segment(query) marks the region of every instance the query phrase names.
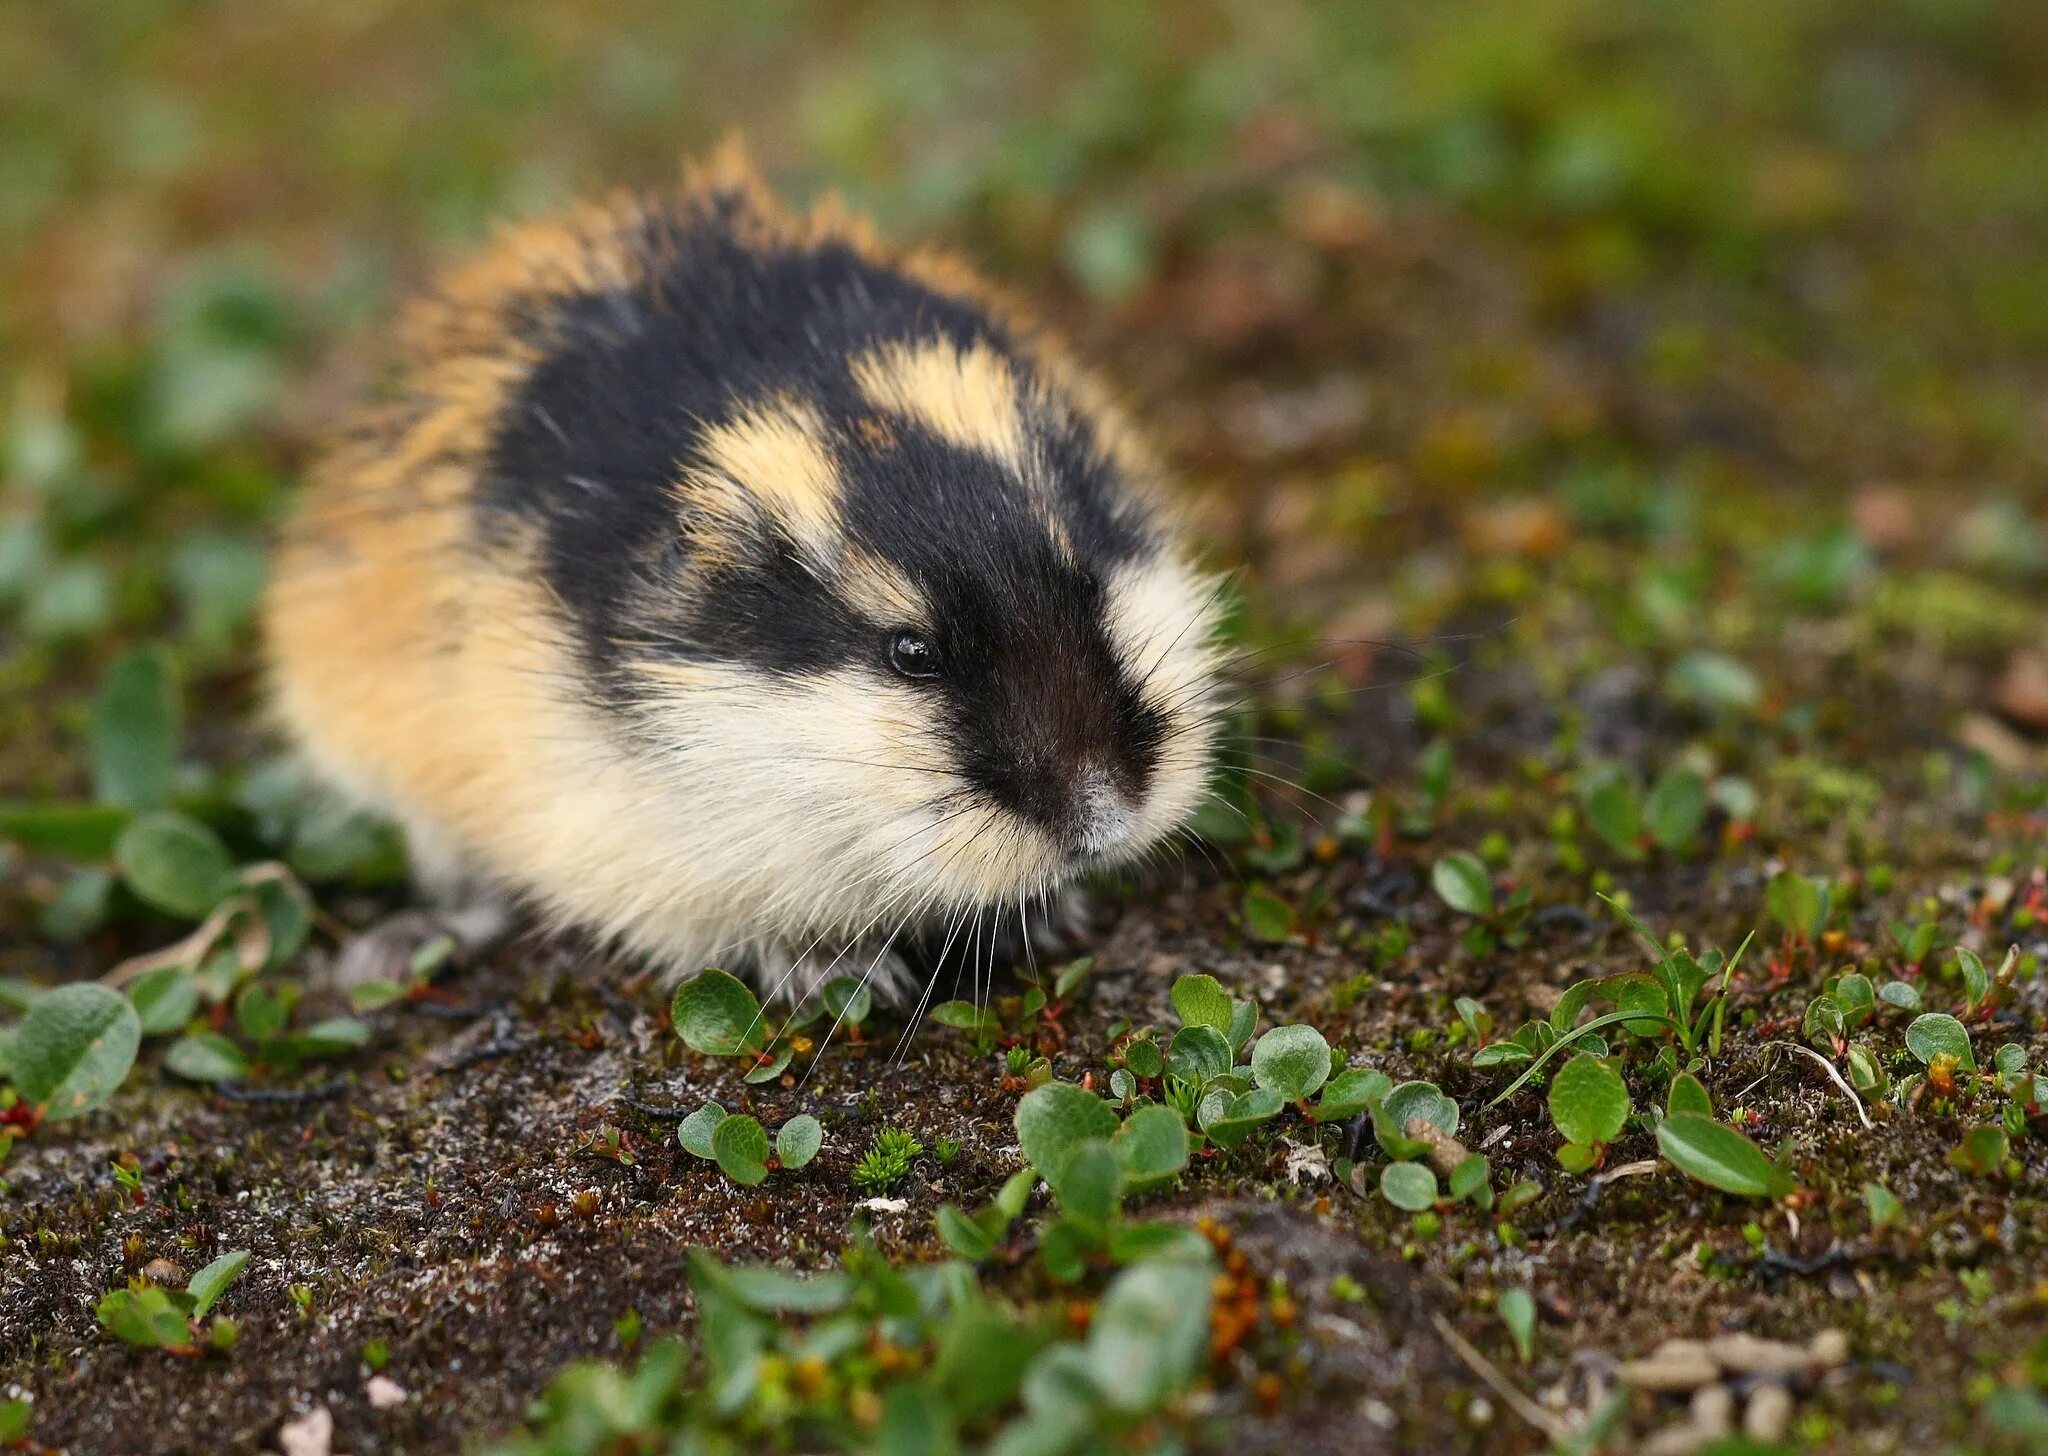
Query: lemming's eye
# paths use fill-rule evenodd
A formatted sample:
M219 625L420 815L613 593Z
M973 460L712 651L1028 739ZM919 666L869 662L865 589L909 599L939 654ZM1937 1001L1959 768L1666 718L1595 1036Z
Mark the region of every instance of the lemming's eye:
M888 657L893 670L907 678L920 679L934 677L938 671L937 653L927 638L918 632L907 630L898 630L892 634L888 646Z

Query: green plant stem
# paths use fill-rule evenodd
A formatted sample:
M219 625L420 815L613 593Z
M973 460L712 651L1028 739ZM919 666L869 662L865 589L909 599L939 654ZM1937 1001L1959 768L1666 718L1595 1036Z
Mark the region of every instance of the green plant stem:
M1744 938L1733 955L1727 961L1720 986L1712 1001L1712 1026L1708 1042L1709 1056L1719 1057L1728 989L1737 966L1745 954L1755 936L1754 928ZM1690 1053L1698 1043L1698 1032L1696 1026L1692 1042L1686 1049ZM1707 1014L1703 1007L1700 1020L1704 1021Z

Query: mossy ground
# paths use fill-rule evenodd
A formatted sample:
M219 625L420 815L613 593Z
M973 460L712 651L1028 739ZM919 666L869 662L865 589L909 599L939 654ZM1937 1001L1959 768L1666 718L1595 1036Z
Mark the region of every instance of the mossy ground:
M1983 1108L1895 1107L1868 1131L1810 1062L1780 1049L1830 970L1897 965L1885 926L1924 918L1986 951L2048 954L2046 706L2024 693L2026 657L2048 648L2048 260L2048 32L2038 6L1719 5L1653 18L1626 4L1406 7L1026 7L998 19L792 7L771 17L416 5L355 21L307 10L190 10L123 1L93 19L19 6L0 16L18 118L0 136L0 331L12 380L5 519L41 521L42 573L92 579L52 606L0 571L0 795L76 794L83 694L120 644L172 631L198 666L189 738L211 772L257 755L246 627L209 631L179 543L252 541L364 372L370 319L488 216L667 171L675 152L744 122L779 176L841 182L894 226L958 243L1037 296L1126 390L1182 478L1216 561L1244 566L1255 763L1263 819L1304 830L1304 854L1225 844L1105 894L1095 973L1061 1019L1060 1076L1101 1075L1111 1025L1166 1021L1173 977L1203 971L1396 1076L1429 1077L1457 1099L1499 1182L1542 1181L1510 1237L1467 1208L1426 1236L1389 1204L1289 1168L1278 1140L1197 1165L1149 1210L1231 1223L1254 1266L1286 1274L1301 1314L1214 1372L1218 1449L1509 1451L1543 1446L1434 1332L1440 1314L1536 1398L1574 1409L1603 1366L1675 1334L1848 1332L1853 1364L1800 1397L1791 1438L1802 1450L2026 1449L1981 1413L2048 1331L2048 1154L2038 1133L2014 1146L2018 1176L1965 1174L1946 1157ZM524 937L445 982L457 1015L385 1011L338 1095L300 1104L231 1103L143 1068L104 1112L39 1132L0 1166L0 1383L34 1398L33 1441L78 1452L258 1449L291 1412L328 1405L344 1452L443 1450L510 1424L563 1361L620 1350L615 1320L686 1329L685 1249L816 1266L862 1216L891 1253L931 1253L936 1205L984 1201L1015 1165L1014 1095L960 1034L928 1025L895 1062L894 1018L832 1044L802 1086L747 1088L666 1030L655 984L572 943ZM1706 1085L1767 1147L1790 1137L1803 1194L1776 1206L1720 1196L1666 1168L1603 1189L1560 1171L1540 1093L1484 1108L1510 1074L1475 1072L1450 1033L1461 994L1511 1027L1582 975L1644 966L1594 889L1701 948L1759 932ZM195 1361L116 1345L94 1324L92 1302L158 1256L191 1268L232 1247L255 1251L226 1305L243 1326L232 1355ZM1685 757L1754 787L1754 814L1713 813L1691 852L1623 856L1588 828L1577 787L1589 764L1651 777ZM622 1098L821 1117L818 1160L751 1192L728 1183ZM0 858L0 973L50 980L95 974L171 931L134 915L71 946L37 929L59 867ZM1542 908L1525 943L1477 952L1428 879L1442 853L1479 848ZM960 1150L920 1159L899 1211L855 1208L851 1166L885 1121ZM1799 949L1766 920L1765 882L1786 865L1836 884L1840 940ZM1704 650L1744 664L1757 698L1705 707L1673 686L1673 666ZM2040 978L1979 1038L2048 1061ZM1542 1313L1534 1364L1520 1364L1492 1309L1506 1286L1532 1288ZM1298 917L1282 944L1248 936L1245 886L1268 886ZM400 891L323 888L322 907L347 924L393 909ZM410 1400L375 1411L365 1395L373 1341ZM1867 1181L1905 1201L1901 1225L1870 1228ZM1428 803L1419 764L1449 744L1449 789ZM590 1150L605 1124L627 1131L630 1166ZM996 1276L1019 1297L1047 1293L1021 1259ZM1626 1429L1647 1434L1674 1415L1641 1396ZM140 1204L109 1173L119 1153L141 1161ZM1632 1128L1608 1166L1655 1154ZM1895 1057L1897 1019L1860 1039ZM1930 966L1930 1005L1958 995Z

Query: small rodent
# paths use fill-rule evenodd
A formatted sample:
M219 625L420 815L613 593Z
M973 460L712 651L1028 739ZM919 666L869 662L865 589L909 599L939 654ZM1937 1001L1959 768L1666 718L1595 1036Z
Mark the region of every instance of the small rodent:
M889 248L833 199L800 217L781 208L732 147L665 190L628 195L509 230L400 315L392 387L321 461L279 545L264 614L269 688L281 724L320 778L404 828L419 879L480 939L514 900L685 972L707 965L751 968L767 987L805 991L836 966L899 981L898 934L962 940L983 912L1029 916L1081 876L1144 857L1182 825L1207 791L1215 714L1214 579L1194 569L1158 499L1158 472L1100 392L1049 337L953 258Z

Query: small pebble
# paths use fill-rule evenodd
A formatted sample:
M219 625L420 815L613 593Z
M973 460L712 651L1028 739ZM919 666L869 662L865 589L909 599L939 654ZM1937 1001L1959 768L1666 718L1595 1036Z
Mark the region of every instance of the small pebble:
M1786 1375L1806 1372L1814 1365L1814 1357L1802 1346L1739 1333L1716 1337L1707 1343L1707 1353L1723 1370L1736 1373L1764 1375Z
M1665 1429L1648 1438L1638 1449L1639 1456L1691 1456L1717 1437L1702 1430L1688 1421Z
M1793 1406L1791 1393L1782 1385L1766 1384L1757 1388L1751 1396L1745 1412L1744 1431L1751 1439L1774 1444L1782 1439L1789 1425Z
M403 1404L408 1398L408 1392L394 1380L382 1375L375 1375L367 1383L365 1389L366 1398L374 1410L387 1410Z
M283 1425L278 1432L278 1443L283 1456L330 1456L334 1429L333 1417L326 1407L321 1406Z
M1709 1358L1707 1343L1701 1340L1688 1338L1671 1338L1662 1342L1653 1353L1653 1358L1688 1359Z
M1694 1393L1690 1407L1693 1427L1709 1438L1717 1438L1733 1433L1735 1417L1735 1400L1733 1392L1725 1385L1717 1383L1702 1387Z
M1994 703L2000 712L2022 727L2038 733L2048 733L2048 654L2023 650L2015 655L1994 689Z
M1826 1329L1816 1334L1810 1343L1809 1350L1814 1364L1825 1369L1837 1368L1847 1363L1851 1352L1850 1342L1846 1333L1837 1329Z
M187 1275L180 1265L170 1259L160 1257L150 1261L141 1271L142 1277L158 1287L182 1288L187 1281Z
M1720 1370L1704 1353L1660 1351L1646 1359L1626 1362L1620 1367L1619 1378L1633 1388L1655 1392L1689 1392L1716 1381Z

